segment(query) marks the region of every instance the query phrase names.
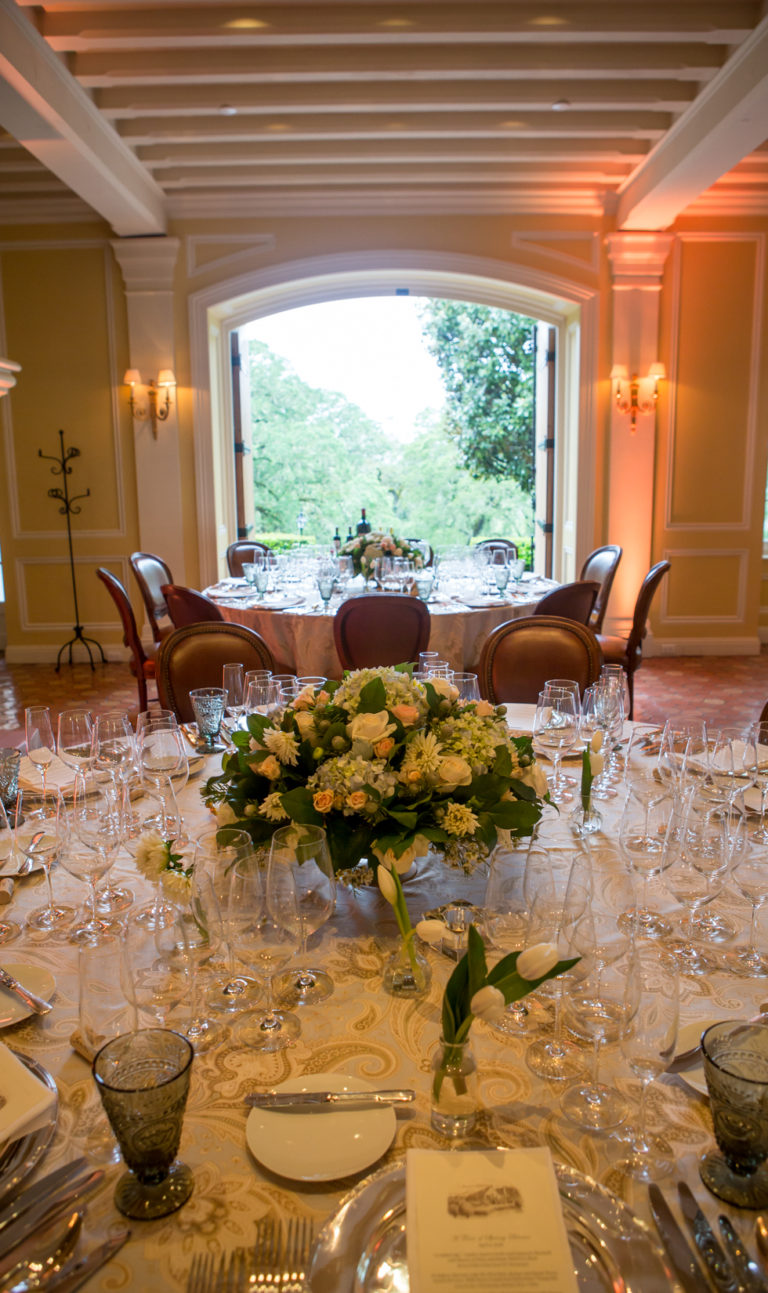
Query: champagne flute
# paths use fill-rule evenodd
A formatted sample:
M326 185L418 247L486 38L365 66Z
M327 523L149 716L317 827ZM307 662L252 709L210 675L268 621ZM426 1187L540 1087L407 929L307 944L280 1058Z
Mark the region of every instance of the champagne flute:
M194 865L205 869L210 876L222 916L222 931L227 961L227 974L216 978L208 989L207 1003L211 1009L229 1013L243 1010L257 1004L263 994L263 987L259 979L237 970L231 935L229 904L229 897L234 867L240 861L253 856L255 851L251 836L245 831L231 827L206 830L195 841Z
M283 885L280 901L273 894L267 902L268 870L264 854L243 859L235 864L230 892L229 924L234 952L241 960L256 967L263 976L266 988L266 1006L261 1011L251 1014L239 1024L237 1031L239 1043L265 1053L282 1050L299 1036L301 1029L300 1021L295 1014L273 1009L272 976L285 966L300 943L300 920L294 892Z
M572 800L573 796L564 783L561 772L561 762L564 753L573 748L578 739L579 729L578 711L573 694L566 691L544 689L539 695L533 727L533 742L537 751L551 757L553 764L553 773L551 797L558 804Z
M234 721L232 725L234 729L238 729L245 706L245 697L244 686L245 674L244 665L240 662L235 663L224 663L222 671L222 687L227 692L226 705L227 711Z
M55 747L50 708L45 705L25 708L25 733L28 759L41 772L42 792L44 798L47 790L47 775L49 766L55 754Z
M55 903L51 875L53 864L59 857L67 836L67 823L63 800L58 792L48 791L38 797L30 796L32 803L28 805L22 790L17 795L15 837L16 847L29 861L30 869L39 862L44 869L47 883L48 903L45 907L36 908L27 915L26 924L28 928L41 931L58 931L68 928L74 916L74 910L71 906Z
M64 764L75 771L86 770L92 766L93 760L92 742L93 736L93 722L91 712L85 709L70 709L60 713L58 717L57 744L57 754Z
M630 1140L630 1157L617 1165L622 1171L638 1180L650 1182L671 1174L677 1165L670 1156L661 1156L647 1132L647 1092L653 1080L665 1072L674 1056L677 1040L679 1013L679 979L674 960L655 950L644 946L632 959L627 977L624 1002L624 1014L620 1043L622 1052L633 1074L640 1080L641 1088L637 1125Z
M328 998L334 990L333 980L327 972L305 966L308 937L330 918L334 908L336 891L336 880L325 830L310 824L284 827L276 830L272 838L269 867L275 887L283 870L289 874L294 886L300 923L300 968L281 977L276 984L281 1003L292 1007L318 1003Z
M70 941L80 943L97 940L100 936L121 929L121 922L114 919L105 919L99 915L96 883L111 869L123 837L121 803L121 794L112 779L82 768L76 775L71 819L74 837L62 851L62 864L72 875L88 884L90 909L84 921L76 926L69 935Z

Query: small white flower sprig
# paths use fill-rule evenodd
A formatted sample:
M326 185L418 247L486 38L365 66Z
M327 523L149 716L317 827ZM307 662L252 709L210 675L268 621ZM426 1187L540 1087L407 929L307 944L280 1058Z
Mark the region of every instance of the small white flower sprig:
M468 1040L471 1027L476 1018L490 1022L502 1013L506 1005L527 995L545 981L568 971L580 958L559 961L557 947L554 943L540 943L521 951L508 953L488 971L484 943L475 925L469 926L467 951L456 966L445 987L442 1005L442 1033L445 1044L444 1065L436 1071L433 1082L433 1096L438 1101L446 1069L459 1058L457 1048Z
M153 883L160 883L169 897L177 901L184 901L189 898L192 874L194 869L193 864L185 865L184 855L173 850L175 839L165 840L156 830L144 833L140 838L136 850L135 859L137 868L142 875Z
M583 810L586 814L590 809L591 791L594 778L602 772L604 765L604 757L601 751L603 743L604 735L602 729L594 732L589 744L582 753L581 797Z

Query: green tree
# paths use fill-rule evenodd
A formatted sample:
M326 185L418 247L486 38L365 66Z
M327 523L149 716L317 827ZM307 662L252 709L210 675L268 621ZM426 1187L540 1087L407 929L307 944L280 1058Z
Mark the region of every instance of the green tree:
M422 324L427 345L439 365L448 397L448 419L466 468L475 479L517 481L524 493L534 493L534 408L535 346L533 321L509 311L444 299L429 299L422 310Z

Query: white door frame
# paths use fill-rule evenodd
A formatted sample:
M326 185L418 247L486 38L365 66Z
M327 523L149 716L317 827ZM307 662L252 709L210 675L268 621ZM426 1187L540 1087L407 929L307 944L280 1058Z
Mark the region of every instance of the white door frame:
M221 281L189 296L190 350L201 587L219 578L222 555L235 530L234 469L230 454L223 451L232 414L229 352L231 332L256 318L304 305L333 300L395 294L396 288L417 295L458 299L511 310L553 324L559 331L557 417L560 426L577 411L579 501L574 538L578 560L594 547L596 404L598 352L598 290L519 264L468 255L385 250L326 255L278 264ZM579 331L578 375L568 372L568 358L574 348L564 345L565 331L576 323ZM564 395L577 387L578 402ZM559 516L560 504L556 487L555 514ZM559 575L559 556L555 551L555 574Z

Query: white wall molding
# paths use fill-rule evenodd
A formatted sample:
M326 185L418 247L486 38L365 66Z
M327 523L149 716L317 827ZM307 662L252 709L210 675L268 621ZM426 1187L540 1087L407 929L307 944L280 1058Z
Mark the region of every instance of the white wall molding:
M735 558L738 562L737 591L737 608L733 615L704 614L700 615L670 615L668 610L669 602L669 578L663 580L660 591L659 626L676 625L743 624L747 616L747 589L751 552L746 548L733 548L729 549L707 548L668 549L667 548L662 556L673 564L676 559L680 560L692 558Z
M574 232L541 230L518 230L511 235L510 245L514 250L537 253L572 268L587 269L597 273L600 267L601 240L599 233L578 231ZM582 258L558 249L558 244L566 241L570 243L586 242L587 255Z
M51 568L56 567L62 570L61 578L66 582L69 595L69 560L67 555L44 557L16 557L14 563L16 573L17 601L20 630L29 633L52 632L71 634L74 606L70 617L59 621L31 620L26 581L26 570L33 567ZM119 579L129 588L130 568L128 556L109 554L90 554L86 556L74 556L76 575L80 567L90 569L101 566L118 567L120 571ZM113 631L118 627L122 637L122 628L115 609L115 619L100 621L89 620L84 627L94 633ZM78 579L78 593L82 595L82 582Z
M232 269L239 264L243 265L252 259L255 254L263 254L274 249L277 240L274 233L248 236L240 234L193 234L185 237L187 272L190 279L227 268ZM224 247L229 246L237 249L207 260L197 261L197 250L207 246Z

